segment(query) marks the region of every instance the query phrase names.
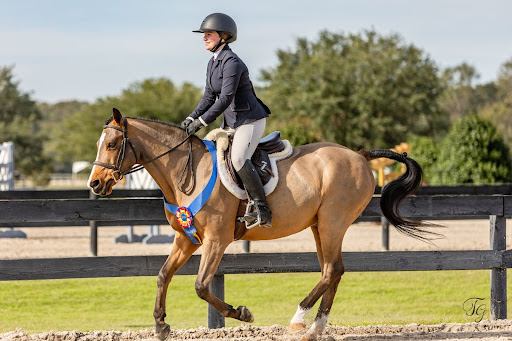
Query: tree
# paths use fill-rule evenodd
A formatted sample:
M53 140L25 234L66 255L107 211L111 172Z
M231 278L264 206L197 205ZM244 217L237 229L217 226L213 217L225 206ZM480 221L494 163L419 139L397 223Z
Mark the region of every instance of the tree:
M495 92L494 101L479 110L478 114L490 121L495 125L497 129L503 136L506 144L508 145L509 149L512 148L512 59L502 64L495 86Z
M423 51L412 45L406 45L398 35L382 36L373 31L366 31L361 34L340 34L323 31L316 42L302 38L298 39L295 50L279 50L277 54L279 62L277 67L262 72L261 77L267 84L262 96L274 113L270 122L271 126L288 131L294 131L293 126L299 125L299 133L305 129L312 134L314 140L333 141L354 149L393 146L403 141L408 133L423 135L436 135L446 130L448 122L447 118L438 107L437 99L442 90L436 66Z
M408 140L411 150L410 156L421 165L423 172L423 182L430 184L433 177L436 171L435 166L438 160L438 154L439 152L438 143L429 137L411 136Z
M71 163L67 162L65 157L59 152L59 147L57 143L57 139L53 138L56 131L59 131L60 126L70 118L74 114L84 108L87 104L87 102L75 101L64 101L53 104L45 103L38 103L38 108L42 115L41 124L41 133L46 136L48 136L48 140L44 144L43 149L44 155L46 155L52 159L54 163L54 168L56 172L71 172Z
M440 185L451 185L467 183L476 184L503 183L512 181L512 165L508 148L492 123L474 114L465 117L454 124L440 146L438 159L432 179L432 183Z
M475 68L465 63L463 63L455 67L445 69L442 74L442 78L446 85L446 89L443 93L439 101L442 107L450 116L452 121L463 118L464 117L471 113L475 113L475 105L473 100L474 96L473 82L480 77Z
M497 83L498 93L498 99L505 99L512 96L512 58L507 61L501 66L499 71Z
M479 115L488 120L492 122L496 127L499 132L503 137L506 144L508 145L509 149L512 148L512 94L511 96L499 101L498 101L486 107L479 111Z
M473 84L480 76L474 67L466 63L450 68L446 68L443 72L441 77L444 84L445 89L439 99L439 106L449 115L451 122L461 119L470 114L475 114L482 107L494 101L497 95L497 88L494 82L475 86Z
M186 82L180 87L176 87L170 80L163 78L157 79L149 79L131 84L120 96L101 98L95 102L85 106L60 125L59 131L57 132L56 153L60 160L71 162L81 160L94 160L96 155L96 143L106 119L110 117L113 107L119 108L124 116L141 117L179 123L192 112L202 96L201 90ZM214 127L209 125L209 130Z
M180 88L175 86L172 81L164 78L148 79L141 82L136 82L132 84L126 89L122 93L118 100L122 104L125 115L136 117L143 117L153 119L157 119L170 122L178 123L185 119L192 111L198 103L202 95L198 88L189 83L184 83Z
M42 147L46 137L40 133L40 126L41 114L34 101L31 100L29 94L21 92L18 88L18 83L13 80L13 67L0 67L0 142L12 141L15 145L15 165L17 175L23 174L36 180L36 184L43 184L49 181L49 174L52 170L50 159L43 155Z

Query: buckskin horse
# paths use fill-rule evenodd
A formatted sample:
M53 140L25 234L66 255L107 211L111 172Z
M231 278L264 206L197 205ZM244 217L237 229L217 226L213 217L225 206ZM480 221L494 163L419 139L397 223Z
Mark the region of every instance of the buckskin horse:
M290 157L278 163L280 179L274 191L267 197L273 213L273 228L256 227L247 231L242 240L267 240L285 237L311 227L316 244L318 258L321 268L321 279L305 299L299 303L297 310L290 323L290 330L305 332L301 340L316 340L324 331L337 288L344 271L342 256L342 241L347 230L369 203L374 193L375 180L368 164L369 160L382 157L393 159L406 165L406 171L402 176L388 184L382 191L381 200L382 213L401 233L425 240L425 234L432 233L424 229L425 224L402 217L399 212L400 202L418 188L421 182L422 171L418 163L406 155L383 149L353 151L335 143L314 143L296 147ZM207 184L214 169L213 159L202 140L194 135L188 137L185 130L174 124L139 118L123 117L115 107L112 116L106 123L97 144L98 152L88 183L93 192L101 196L110 195L113 187L122 176L144 167L158 184L167 202L177 205L187 205L200 194ZM235 309L212 294L209 287L226 248L233 240L239 199L229 193L220 180L214 179L211 195L202 209L193 216L198 239L202 240L202 245L192 243L178 223L176 214L167 210L165 214L170 225L176 232L171 252L161 269L158 276L154 316L156 324L155 336L165 340L170 331L170 326L165 322L167 289L173 276L199 247L203 247L195 288L198 296L206 301L224 316L247 322L253 322L254 318L248 308L241 306ZM306 330L305 316L322 296L317 315L310 328ZM178 179L182 178L188 165L190 169L184 181L189 183L196 179L195 185L188 192L181 189Z

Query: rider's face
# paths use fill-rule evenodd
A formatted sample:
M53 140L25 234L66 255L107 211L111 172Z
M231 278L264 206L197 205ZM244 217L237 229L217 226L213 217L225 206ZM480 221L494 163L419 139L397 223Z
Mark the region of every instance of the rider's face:
M221 39L219 34L215 31L205 31L203 41L204 39L206 49L209 50L210 50L216 46L216 45L220 40Z

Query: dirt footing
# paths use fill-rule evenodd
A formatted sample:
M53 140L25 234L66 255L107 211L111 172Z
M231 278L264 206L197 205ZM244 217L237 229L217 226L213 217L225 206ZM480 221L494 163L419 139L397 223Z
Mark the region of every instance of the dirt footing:
M433 325L410 324L402 326L394 325L385 325L349 327L328 326L319 340L327 341L340 340L422 340L512 340L512 320L501 320L499 321L484 321L477 323L452 323ZM171 330L167 340L233 340L237 341L260 340L276 340L291 341L300 340L303 333L289 335L287 327L276 325L265 327L243 325L238 327L215 329L201 328L186 330ZM141 340L156 340L152 330L130 331L121 332L117 331L92 331L88 332L74 331L57 332L53 331L35 334L27 334L22 329L0 334L0 340L13 341L33 341L40 340L57 341L74 340L87 341L91 340L110 341Z

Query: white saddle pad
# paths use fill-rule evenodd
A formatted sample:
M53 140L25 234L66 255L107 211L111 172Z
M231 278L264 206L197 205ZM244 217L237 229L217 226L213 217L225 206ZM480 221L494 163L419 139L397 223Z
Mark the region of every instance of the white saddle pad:
M248 199L245 191L239 188L230 175L224 159L224 153L228 146L229 141L227 132L224 130L219 128L212 131L206 135L205 140L216 141L218 174L224 186L237 198L243 200ZM278 184L279 176L278 172L277 161L285 159L291 156L293 152L293 148L291 144L288 140L282 140L285 145L285 149L282 151L277 153L269 154L271 169L274 175L267 184L264 185L264 189L267 196L272 193Z

